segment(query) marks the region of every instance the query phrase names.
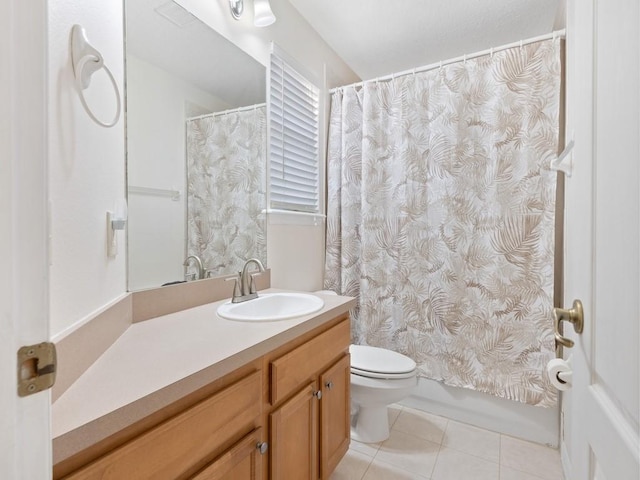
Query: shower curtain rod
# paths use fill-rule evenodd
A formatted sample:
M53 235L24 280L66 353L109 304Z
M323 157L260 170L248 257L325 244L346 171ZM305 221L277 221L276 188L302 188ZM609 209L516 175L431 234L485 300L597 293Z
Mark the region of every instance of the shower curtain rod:
M232 113L238 113L244 111L252 110L256 109L260 107L266 106L266 103L262 103L258 104L248 106L241 107L234 109L229 109L224 111L216 112L205 114L199 116L187 118L186 121L192 121L205 118L218 116L225 115Z
M550 39L561 38L565 38L565 28L551 33L492 48L474 53L457 57L420 67L384 76L358 82L344 86L337 87L329 90L330 94L338 91L342 91L348 87L357 88L361 87L366 83L392 80L398 77L419 73L435 69L447 65L487 55L491 55L496 52L520 46L522 46Z

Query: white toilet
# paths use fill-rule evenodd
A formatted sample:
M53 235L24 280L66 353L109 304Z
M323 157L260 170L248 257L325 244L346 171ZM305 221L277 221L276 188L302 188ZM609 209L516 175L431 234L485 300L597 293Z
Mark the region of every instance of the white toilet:
M367 443L376 443L387 439L389 435L389 427L387 409L388 405L395 403L407 397L417 385L417 375L416 364L412 359L394 351L375 347L358 345L351 345L349 350L351 355L351 386L352 420L351 437L355 440Z

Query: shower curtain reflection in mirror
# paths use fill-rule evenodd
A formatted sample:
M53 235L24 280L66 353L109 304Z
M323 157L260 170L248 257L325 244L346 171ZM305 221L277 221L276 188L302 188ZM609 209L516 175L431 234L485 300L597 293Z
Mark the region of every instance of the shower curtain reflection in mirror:
M189 255L199 255L209 275L215 276L241 270L247 258L256 257L266 264L266 151L266 106L262 104L203 116L187 120L187 249Z

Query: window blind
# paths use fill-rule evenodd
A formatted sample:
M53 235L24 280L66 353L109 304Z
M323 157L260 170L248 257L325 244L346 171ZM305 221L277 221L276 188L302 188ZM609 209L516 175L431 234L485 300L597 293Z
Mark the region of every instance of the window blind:
M319 210L319 89L275 53L272 53L270 63L270 112L269 131L270 153L269 171L270 179L270 208L315 213Z

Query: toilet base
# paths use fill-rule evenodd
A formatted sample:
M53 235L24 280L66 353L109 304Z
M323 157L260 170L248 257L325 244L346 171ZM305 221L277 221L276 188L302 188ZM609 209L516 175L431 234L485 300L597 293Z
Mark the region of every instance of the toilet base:
M389 436L389 426L387 409L387 405L377 406L361 406L359 407L355 424L351 429L351 438L359 442L366 443L377 443L386 440Z

